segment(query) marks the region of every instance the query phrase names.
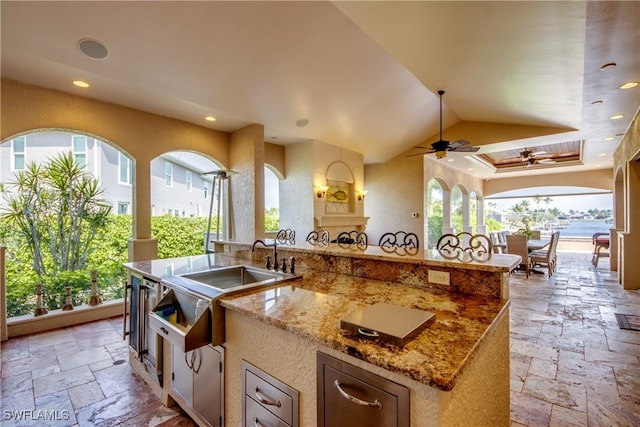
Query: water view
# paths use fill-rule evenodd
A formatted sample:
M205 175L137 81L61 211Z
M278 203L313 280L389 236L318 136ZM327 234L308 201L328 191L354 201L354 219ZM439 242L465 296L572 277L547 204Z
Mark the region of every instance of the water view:
M612 224L599 220L575 220L569 222L566 227L560 229L560 235L563 237L591 237L594 233L601 232L608 233L610 228L612 227Z

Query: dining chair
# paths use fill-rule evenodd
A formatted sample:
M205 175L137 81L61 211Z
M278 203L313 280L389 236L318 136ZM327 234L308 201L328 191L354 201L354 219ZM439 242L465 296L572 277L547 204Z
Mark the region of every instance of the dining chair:
M608 251L610 243L609 240L609 233L600 232L592 234L592 243L594 247L592 258L592 263L596 268L600 257L609 257L609 253Z
M507 234L506 237L506 253L520 256L522 260L518 268L523 268L528 279L530 272L530 263L529 254L527 246L527 241L528 239L526 235L514 234Z
M548 277L552 276L555 270L556 260L557 260L556 251L557 243L559 239L559 232L554 232L551 236L549 246L545 249L541 250L533 251L529 254L530 258L530 262L532 266L546 266L548 270Z

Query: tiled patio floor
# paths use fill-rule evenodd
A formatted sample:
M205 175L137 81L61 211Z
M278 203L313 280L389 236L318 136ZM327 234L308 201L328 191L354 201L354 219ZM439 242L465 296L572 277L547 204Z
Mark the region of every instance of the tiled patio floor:
M513 274L511 284L511 358L512 426L640 426L640 332L619 329L613 313L640 314L640 294L636 291L622 291L617 283L617 274L608 272L607 259L596 270L591 266L589 253L559 253L559 269L552 278L536 274L527 279L520 273ZM121 339L122 320L117 318L14 339L2 343L0 422L1 426L68 426L191 426L192 421L176 409L164 408L143 382L128 366L126 342ZM13 410L31 415L45 414L69 419L16 421Z
M127 342L122 339L122 318L115 318L23 337L14 338L2 343L1 415L0 425L7 426L193 426L196 425L177 408L166 408L128 364ZM54 418L48 421L38 417Z
M636 291L623 291L618 283L617 273L608 272L608 259L601 260L597 269L590 264L590 253L559 253L559 268L552 277L535 274L528 279L520 272L511 276L511 400L512 426L640 426L640 332L619 329L614 313L640 314L640 293Z

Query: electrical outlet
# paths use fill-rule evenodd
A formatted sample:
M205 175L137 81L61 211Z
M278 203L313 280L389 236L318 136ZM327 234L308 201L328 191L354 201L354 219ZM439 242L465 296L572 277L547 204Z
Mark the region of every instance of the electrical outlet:
M428 282L438 284L449 286L450 284L450 273L448 272L432 270L428 270Z

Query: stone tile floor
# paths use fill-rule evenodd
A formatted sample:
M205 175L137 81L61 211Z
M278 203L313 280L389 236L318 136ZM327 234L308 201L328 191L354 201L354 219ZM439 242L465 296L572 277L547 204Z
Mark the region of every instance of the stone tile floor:
M511 426L640 426L640 332L619 329L613 313L640 314L640 292L623 291L617 283L617 274L609 272L606 260L596 269L592 267L588 253L559 253L559 268L551 278L541 274L535 274L526 279L523 273L514 273L511 280ZM0 422L1 426L193 426L193 422L177 408L165 408L127 364L127 347L120 335L122 325L120 317L29 336L14 338L2 343L0 385L1 389ZM20 414L28 416L44 415L58 418L50 421L15 419Z
M523 273L513 273L510 284L511 308L510 312L511 380L511 426L640 426L640 331L621 330L613 313L640 314L640 292L621 290L617 273L609 271L608 259L600 260L599 267L595 269L590 263L590 253L561 253L556 273L550 278L545 275L535 274L526 279Z
M28 336L13 338L2 343L0 386L0 426L196 426L179 408L165 408L139 376L135 374L128 363L128 343L121 338L122 318L109 319Z

